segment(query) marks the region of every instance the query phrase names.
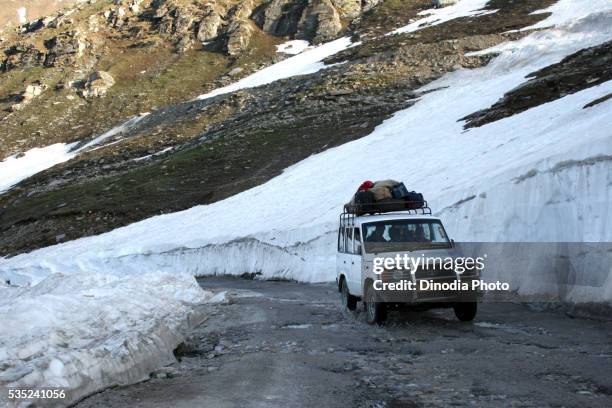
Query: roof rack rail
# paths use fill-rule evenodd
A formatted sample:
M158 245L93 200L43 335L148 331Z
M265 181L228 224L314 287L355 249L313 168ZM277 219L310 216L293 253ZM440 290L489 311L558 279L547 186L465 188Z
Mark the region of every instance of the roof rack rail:
M356 204L346 205L343 212L340 215L340 225L347 227L353 227L355 224L355 216L373 215L389 213L403 213L415 215L432 215L432 211L427 202L428 201L418 201L420 202L395 200L392 202L380 202L369 204Z
M391 212L406 212L417 215L431 215L432 211L427 202L428 201L414 201L392 200L388 200L386 201L381 201L373 203L363 204L347 204L344 208L344 212L351 213L359 216L369 214L367 215L381 214Z

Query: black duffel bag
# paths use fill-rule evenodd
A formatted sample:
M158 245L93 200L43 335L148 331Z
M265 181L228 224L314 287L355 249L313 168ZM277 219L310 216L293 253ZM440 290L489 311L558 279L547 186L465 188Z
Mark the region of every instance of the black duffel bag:
M414 191L410 191L404 198L404 199L406 203L406 209L410 210L414 210L423 208L425 204L425 202L422 194L418 193Z

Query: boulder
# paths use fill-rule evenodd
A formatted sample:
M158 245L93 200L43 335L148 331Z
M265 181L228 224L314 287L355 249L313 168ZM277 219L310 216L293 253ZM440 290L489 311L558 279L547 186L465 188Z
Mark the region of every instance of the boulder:
M248 49L252 35L253 35L254 29L249 21L243 21L235 21L230 24L227 30L227 36L226 51L231 56L235 56L239 55Z
M192 35L187 34L183 36L182 36L175 45L175 51L178 53L183 53L189 50L193 47L194 43L194 41L191 36Z
M362 13L364 13L370 10L376 6L384 0L362 0Z
M43 84L39 82L35 82L27 86L24 92L20 95L18 103L11 106L11 111L18 111L22 109L27 105L35 98L41 95L42 93L47 87Z
M342 29L342 26L339 13L332 4L330 0L310 0L308 6L304 11L300 20L296 37L311 41L316 44L331 40L337 36Z
M253 0L243 0L237 4L232 10L232 18L235 20L246 20L250 18L253 13L254 7L255 9L255 4Z
M110 73L103 71L97 71L92 74L91 75L85 84L82 93L83 97L88 98L100 97L106 94L109 89L115 84L115 80Z
M207 15L200 21L199 26L197 33L197 40L201 42L205 42L214 39L218 36L220 28L223 22L222 11L215 9L211 9Z

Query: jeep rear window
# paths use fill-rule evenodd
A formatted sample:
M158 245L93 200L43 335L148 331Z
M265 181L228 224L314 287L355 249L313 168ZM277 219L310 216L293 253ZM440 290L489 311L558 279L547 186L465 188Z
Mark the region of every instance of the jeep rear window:
M443 227L440 221L432 220L388 220L361 224L362 226L366 253L406 251L421 249L450 248L451 244Z

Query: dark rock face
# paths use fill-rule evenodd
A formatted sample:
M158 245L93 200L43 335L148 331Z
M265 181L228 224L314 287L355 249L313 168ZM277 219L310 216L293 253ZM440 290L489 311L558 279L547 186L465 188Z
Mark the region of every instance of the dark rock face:
M64 33L45 41L45 47L47 48L48 52L45 58L44 64L46 67L50 67L60 65L70 65L75 63L78 58L82 55L87 46L87 42L80 37L78 32L72 31Z
M273 35L282 36L292 36L297 32L299 23L304 10L308 4L308 0L300 0L296 1L288 0L273 0L260 8L254 13L253 18L256 22L258 26L268 33Z
M0 69L3 71L7 71L16 68L31 68L42 65L45 59L45 54L32 44L16 44L3 51L6 59L0 62Z
M32 44L17 44L10 47L4 51L5 59L0 62L0 67L2 71L6 71L17 68L21 69L39 66L51 67L58 66L73 65L89 46L88 42L76 31L69 31L48 39L44 41L45 50L41 50Z
M261 29L272 35L279 36L287 36L310 41L316 43L320 43L334 38L342 31L343 27L340 17L351 18L357 17L362 11L362 3L349 0L273 0L258 8L252 17Z

